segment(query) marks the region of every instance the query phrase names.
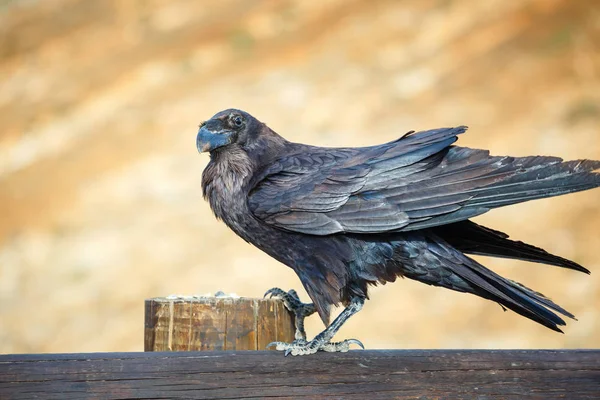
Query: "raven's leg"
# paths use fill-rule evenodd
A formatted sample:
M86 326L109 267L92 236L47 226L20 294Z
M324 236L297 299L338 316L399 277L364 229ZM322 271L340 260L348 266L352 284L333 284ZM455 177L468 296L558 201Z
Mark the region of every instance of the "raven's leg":
M361 342L355 339L347 339L341 342L331 342L331 340L344 323L353 315L362 309L364 302L364 298L352 297L350 303L326 329L309 342L303 341L295 341L291 343L277 342L270 343L267 347L276 346L276 350L285 351L286 357L288 354L297 355L304 355L313 354L318 351L337 352L347 352L351 344L356 344L364 348Z
M282 299L286 308L295 314L295 325L296 329L295 336L295 342L306 341L306 334L304 326L304 319L316 312L315 306L311 303L302 303L299 298L295 290L291 289L288 293L278 288L272 288L265 293L264 297L270 295L271 298L275 298Z

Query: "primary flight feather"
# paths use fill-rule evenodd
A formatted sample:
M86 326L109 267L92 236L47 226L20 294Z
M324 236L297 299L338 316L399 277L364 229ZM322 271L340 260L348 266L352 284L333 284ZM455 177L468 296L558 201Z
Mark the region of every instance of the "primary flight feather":
M539 293L494 273L463 253L519 259L559 266L589 273L584 267L525 243L510 240L506 234L483 227L469 220L494 208L531 200L600 187L600 161L582 160L565 162L558 157L491 157L488 151L454 146L458 137L467 127L445 128L407 134L395 141L375 146L356 148L325 148L289 142L246 112L229 108L201 124L197 139L198 151L210 153L211 159L203 174L203 192L216 216L241 237L293 269L297 274L314 304L302 304L294 293L273 289L266 293L282 298L288 307L296 313L297 325L296 340L292 343L274 343L278 349L296 355L311 354L317 351L347 351L353 340L331 343L333 336L344 322L362 308L370 284L391 282L400 276L486 298L556 331L565 323L559 314L573 318L571 314ZM307 341L302 319L314 311L318 312L327 328L312 340ZM329 325L330 307L343 303L347 308Z

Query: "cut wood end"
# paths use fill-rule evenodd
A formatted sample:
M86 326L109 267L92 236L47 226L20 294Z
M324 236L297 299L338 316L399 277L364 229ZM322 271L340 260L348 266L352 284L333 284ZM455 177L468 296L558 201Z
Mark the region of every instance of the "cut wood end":
M273 341L294 341L294 319L292 314L288 312L280 299L238 297L217 293L217 297L206 295L175 295L153 298L145 300L145 351L180 351L203 350L264 350L267 344Z

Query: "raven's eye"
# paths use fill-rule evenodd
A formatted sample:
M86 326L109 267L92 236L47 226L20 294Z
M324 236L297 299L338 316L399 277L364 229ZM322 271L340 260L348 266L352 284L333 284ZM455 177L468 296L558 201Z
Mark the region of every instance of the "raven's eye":
M235 126L237 127L241 127L243 124L243 119L242 117L238 115L239 116L234 116L232 120Z

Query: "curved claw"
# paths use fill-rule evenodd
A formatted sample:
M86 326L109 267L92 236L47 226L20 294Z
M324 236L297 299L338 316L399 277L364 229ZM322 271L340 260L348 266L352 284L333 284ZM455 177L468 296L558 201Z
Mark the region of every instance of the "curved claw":
M271 342L266 346L266 350L275 345L275 349L279 351L284 351L284 356L286 356L287 357L290 353L291 355L294 348L294 344L287 343L283 342Z
M267 290L263 296L263 298L267 298L265 297L269 296L269 298L273 298L275 296L281 296L287 294L282 289L278 288L272 288L268 290Z
M365 348L361 341L360 341L356 339L348 339L345 341L349 344L355 344L359 346L364 350Z

